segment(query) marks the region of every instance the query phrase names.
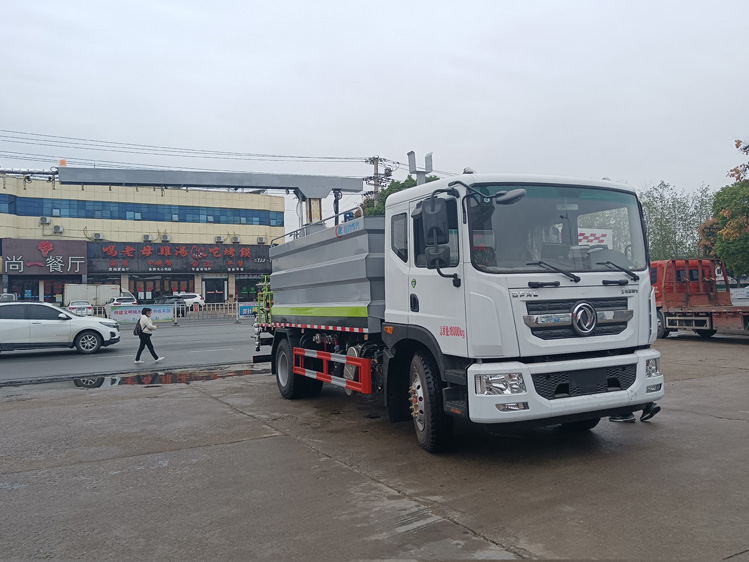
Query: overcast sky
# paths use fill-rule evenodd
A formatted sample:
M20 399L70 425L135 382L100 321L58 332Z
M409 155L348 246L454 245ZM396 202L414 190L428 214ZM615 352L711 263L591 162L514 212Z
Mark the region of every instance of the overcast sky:
M741 161L733 139L749 137L747 42L748 1L714 1L485 1L361 2L354 0L247 2L148 1L108 2L36 0L4 3L0 25L2 72L0 95L0 129L58 136L232 152L331 157L380 156L405 163L408 150L414 150L421 166L425 152L434 152L434 169L458 173L467 165L480 172L540 173L616 179L641 190L662 180L688 192L704 184L716 189L729 183L726 172ZM0 167L49 168L59 157L96 159L141 164L322 175L367 176L373 169L362 162L284 162L190 159L144 154L125 154L29 143L0 132ZM44 156L38 160L12 158L10 152ZM358 197L347 195L343 205L355 203Z

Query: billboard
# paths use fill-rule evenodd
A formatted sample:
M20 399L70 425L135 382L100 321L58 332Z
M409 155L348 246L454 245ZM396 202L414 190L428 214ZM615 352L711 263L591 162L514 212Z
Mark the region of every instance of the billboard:
M74 275L79 276L87 274L87 250L85 241L58 240L52 238L40 240L3 239L3 254L2 273L10 275L34 275L39 276L52 275L56 276L65 275Z
M217 244L136 243L104 242L88 243L88 273L209 273L245 273L270 274L269 246L259 245Z

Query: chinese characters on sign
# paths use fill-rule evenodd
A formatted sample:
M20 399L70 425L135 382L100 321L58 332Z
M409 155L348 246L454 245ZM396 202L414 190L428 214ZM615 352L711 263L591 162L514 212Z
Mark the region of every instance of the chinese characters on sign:
M81 275L87 273L87 254L86 243L82 241L18 240L6 238L3 242L3 251L6 257L3 263L3 273L7 274L28 275Z
M270 273L270 260L268 256L268 246L260 246L189 244L120 243L102 242L88 244L88 269L90 273L107 272L130 272L137 273L160 272L188 273L209 272L219 273L236 272L266 274Z

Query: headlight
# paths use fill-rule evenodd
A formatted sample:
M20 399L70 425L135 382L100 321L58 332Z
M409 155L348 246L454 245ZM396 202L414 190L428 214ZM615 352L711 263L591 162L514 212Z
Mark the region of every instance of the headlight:
M661 376L661 372L659 370L659 363L658 359L654 358L655 359L646 359L646 377L654 377Z
M118 329L119 327L118 323L107 322L103 322L102 320L101 324L109 328L113 328Z
M503 374L475 375L475 390L477 395L504 395L517 394L527 392L522 373L508 373Z

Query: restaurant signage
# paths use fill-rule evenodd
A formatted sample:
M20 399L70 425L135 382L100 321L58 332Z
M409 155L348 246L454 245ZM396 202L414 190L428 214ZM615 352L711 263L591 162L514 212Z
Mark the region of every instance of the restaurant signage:
M28 275L45 276L74 275L79 276L87 273L87 254L86 243L82 241L59 240L51 238L42 240L3 239L3 255L2 273L10 275Z
M112 272L131 273L247 273L270 274L270 260L267 246L259 245L216 244L126 243L112 242L96 242L88 244L88 273L108 273Z

